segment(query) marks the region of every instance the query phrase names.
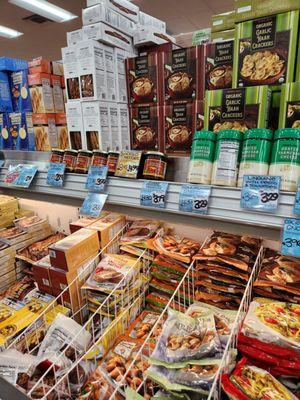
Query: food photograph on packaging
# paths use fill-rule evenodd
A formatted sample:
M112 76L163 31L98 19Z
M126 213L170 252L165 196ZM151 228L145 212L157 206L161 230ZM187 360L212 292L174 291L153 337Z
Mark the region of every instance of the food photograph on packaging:
M300 400L300 0L167 0L2 0L0 30L0 398L6 400Z

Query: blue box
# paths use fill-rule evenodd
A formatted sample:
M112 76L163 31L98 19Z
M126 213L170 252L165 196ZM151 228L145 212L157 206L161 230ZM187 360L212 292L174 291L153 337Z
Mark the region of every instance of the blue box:
M35 147L34 132L32 120L32 112L24 112L22 113L9 113L10 127L10 131L12 139L12 150L27 150L34 151Z
M7 71L14 72L28 69L28 62L25 60L7 57L0 57L0 71Z
M11 98L11 94L9 80L8 74L5 72L1 72L0 70L0 112L11 112L13 111Z
M19 112L32 111L31 99L30 98L30 93L28 85L28 70L23 70L16 72L10 72L10 76L11 96L13 109L14 112Z
M3 150L11 150L12 148L12 138L10 134L10 130L9 115L6 113L2 113L4 114L0 114L0 149Z

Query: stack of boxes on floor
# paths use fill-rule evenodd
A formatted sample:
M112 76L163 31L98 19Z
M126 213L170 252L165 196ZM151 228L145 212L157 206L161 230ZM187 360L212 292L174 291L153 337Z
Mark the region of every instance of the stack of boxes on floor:
M64 84L62 63L58 62L52 62L39 58L33 60L29 62L22 60L4 57L0 58L0 78L1 82L0 95L0 149L7 150L29 150L48 151L53 147L58 147L65 149L68 145L68 139L64 104L63 91Z

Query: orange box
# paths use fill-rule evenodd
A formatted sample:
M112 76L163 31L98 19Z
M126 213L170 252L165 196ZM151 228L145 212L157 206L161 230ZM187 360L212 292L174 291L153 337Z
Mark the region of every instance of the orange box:
M70 223L70 230L72 234L82 228L86 228L88 227L99 220L100 219L105 217L110 213L106 211L102 211L99 217L87 217L79 218L79 219L75 221Z
M51 84L51 78L50 74L46 73L37 73L33 74L28 74L28 82L30 90L31 99L32 107L34 113L54 113L53 92Z
M100 243L101 248L105 247L124 226L125 228L126 220L125 215L114 213L109 213L108 215L100 219L94 223L89 226L89 230L90 229L97 231Z
M28 63L29 67L29 74L42 73L51 73L51 64L49 60L46 60L41 57L39 57L34 59Z
M56 125L58 141L58 148L64 150L71 147L70 146L69 141L67 124L66 115L65 113L56 113L55 116Z
M38 114L34 113L32 116L33 125L34 131L36 151L51 151L52 148L58 148L58 137L57 133L55 115L53 114L48 114L44 113Z

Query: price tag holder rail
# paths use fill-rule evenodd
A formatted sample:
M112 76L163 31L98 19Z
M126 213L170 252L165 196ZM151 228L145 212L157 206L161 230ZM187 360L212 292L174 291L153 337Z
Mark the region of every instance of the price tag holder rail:
M300 258L300 219L294 218L286 218L284 221L282 230L281 241L281 253L284 255L292 256Z
M85 188L93 192L100 192L104 191L107 181L108 166L90 166L89 169Z
M168 182L146 181L144 181L141 189L140 196L140 205L142 206L158 208L165 208L165 204L168 187Z
M56 187L62 187L64 182L65 169L66 165L63 163L50 163L50 166L47 172L47 180L46 180L48 185Z
M183 184L179 196L179 210L185 212L200 214L208 214L208 209L211 192L211 186L205 186L194 184Z

